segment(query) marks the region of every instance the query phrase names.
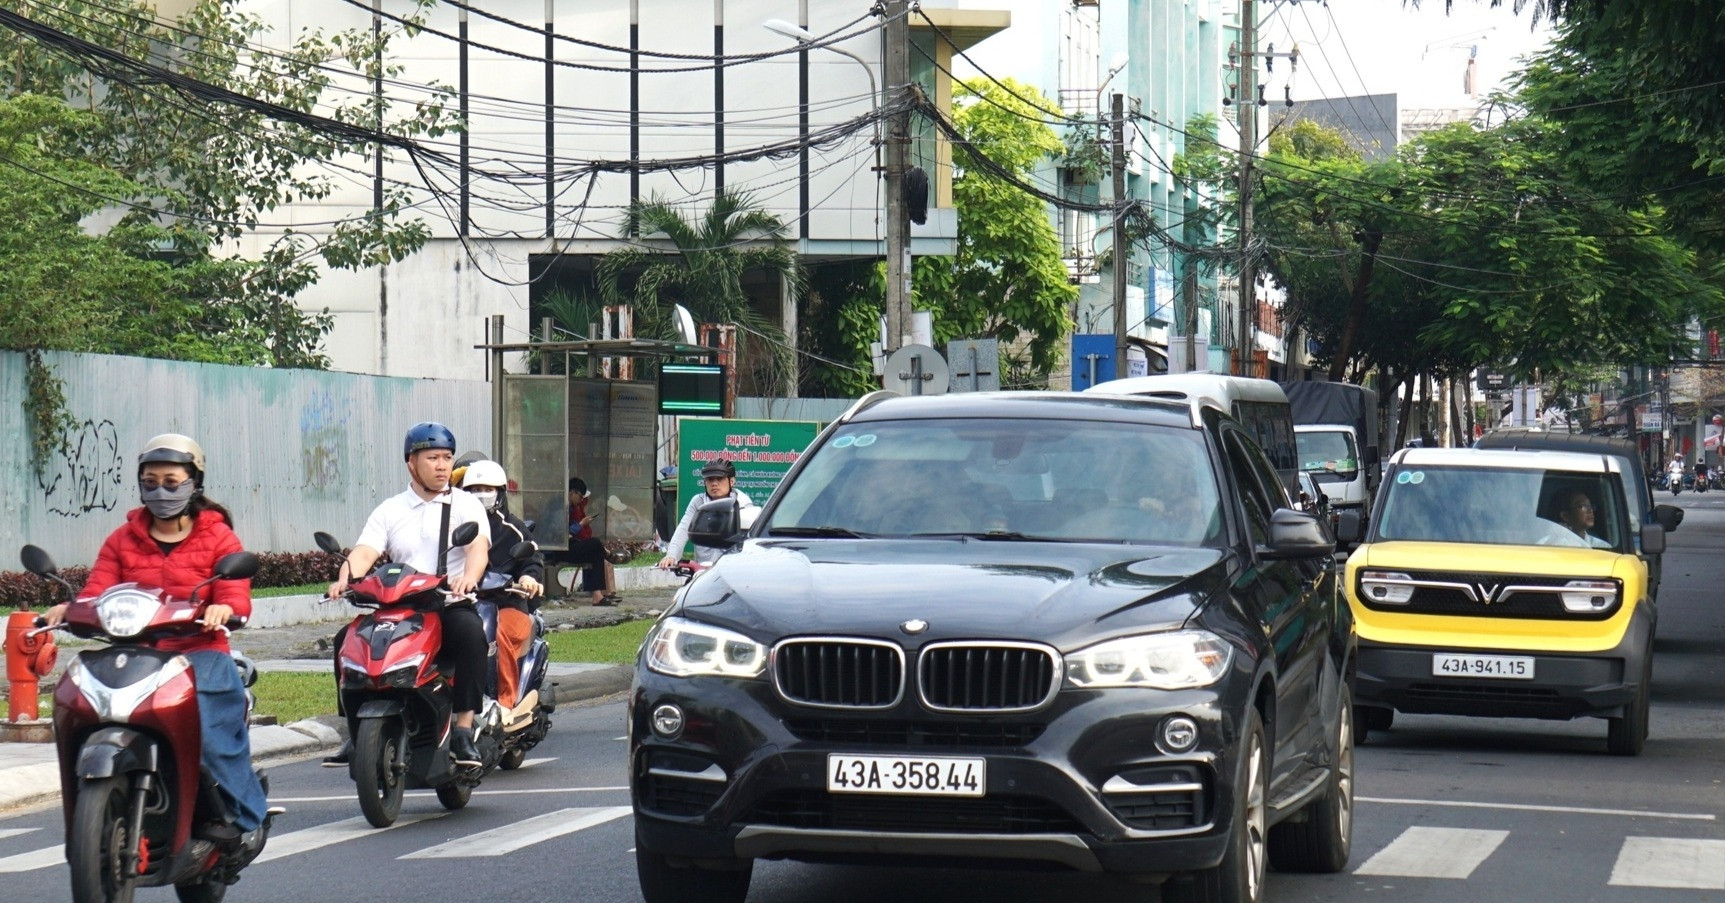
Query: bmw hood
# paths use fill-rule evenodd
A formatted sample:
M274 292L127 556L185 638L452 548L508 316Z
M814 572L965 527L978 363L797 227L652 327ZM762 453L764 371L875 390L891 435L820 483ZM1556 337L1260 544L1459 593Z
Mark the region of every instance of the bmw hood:
M967 539L909 540L798 540L756 540L723 558L685 590L676 613L736 629L767 641L790 635L897 635L906 622L926 621L928 638L1028 638L1060 645L1072 633L1091 640L1100 632L1172 629L1182 625L1223 578L1224 553L1218 550L1105 544L1034 543Z

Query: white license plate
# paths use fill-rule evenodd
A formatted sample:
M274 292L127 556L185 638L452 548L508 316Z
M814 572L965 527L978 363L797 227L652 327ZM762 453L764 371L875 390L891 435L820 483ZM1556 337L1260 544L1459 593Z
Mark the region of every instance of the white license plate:
M923 757L829 754L827 766L827 788L830 793L846 793L982 797L986 787L986 759L963 757Z
M1453 654L1433 654L1432 675L1436 677L1461 677L1526 680L1535 678L1535 658L1526 656L1508 656Z

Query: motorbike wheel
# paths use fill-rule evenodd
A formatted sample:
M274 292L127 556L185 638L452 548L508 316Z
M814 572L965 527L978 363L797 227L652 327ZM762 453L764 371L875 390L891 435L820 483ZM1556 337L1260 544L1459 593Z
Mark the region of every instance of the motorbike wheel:
M439 802L447 809L452 811L464 808L469 801L473 786L462 781L455 781L437 787L435 791Z
M520 768L526 757L526 749L519 747L515 747L504 753L499 762L500 769L512 771Z
M131 903L135 888L133 880L124 876L126 851L136 842L128 830L129 788L126 776L82 780L79 788L67 845L67 857L71 876L72 898L83 903Z
M180 903L221 903L229 885L216 880L203 880L174 885L176 896Z
M399 815L405 786L405 776L396 771L395 764L399 747L405 740L399 721L377 718L368 718L361 721L353 752L353 770L361 809L368 822L375 827L389 827Z

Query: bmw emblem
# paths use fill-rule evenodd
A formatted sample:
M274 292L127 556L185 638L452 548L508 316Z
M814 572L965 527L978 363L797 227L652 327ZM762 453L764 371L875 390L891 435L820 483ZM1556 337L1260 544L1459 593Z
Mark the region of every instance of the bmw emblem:
M925 632L929 626L928 622L920 619L912 619L901 623L900 628L903 632L909 635L916 635Z

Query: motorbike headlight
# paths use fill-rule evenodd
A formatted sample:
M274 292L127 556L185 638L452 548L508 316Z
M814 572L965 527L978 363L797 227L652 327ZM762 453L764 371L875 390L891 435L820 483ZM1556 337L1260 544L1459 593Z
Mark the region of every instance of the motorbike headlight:
M655 672L677 677L712 676L757 678L765 671L767 647L737 632L684 619L674 617L662 619L650 632L644 645L645 663Z
M1135 687L1172 690L1209 686L1221 679L1231 661L1232 647L1214 634L1200 630L1183 630L1110 640L1065 656L1067 681L1070 686L1087 688Z
M130 588L116 588L105 593L94 602L95 610L105 633L114 638L132 638L143 632L163 605L157 595L140 589Z
M1619 588L1615 581L1605 580L1572 580L1567 583L1561 597L1566 611L1579 614L1603 612L1614 606L1618 602Z
M425 660L425 655L422 653L407 658L385 670L384 674L391 674L408 670L416 673Z
M1405 605L1412 599L1415 590L1411 576L1405 573L1365 570L1359 575L1360 595L1364 601L1382 604Z

